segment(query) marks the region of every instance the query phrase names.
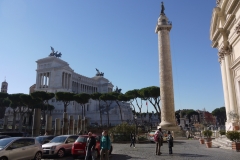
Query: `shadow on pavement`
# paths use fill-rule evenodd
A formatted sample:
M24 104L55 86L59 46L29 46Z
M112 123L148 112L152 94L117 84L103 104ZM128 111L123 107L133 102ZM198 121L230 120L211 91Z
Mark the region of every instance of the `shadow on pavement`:
M187 142L177 140L172 143L180 144L185 143Z
M175 156L186 157L211 157L207 155L191 154L179 153L178 153L174 153L171 155Z
M133 158L135 157L127 156L129 155L117 154L113 154L110 159L113 160L127 160Z

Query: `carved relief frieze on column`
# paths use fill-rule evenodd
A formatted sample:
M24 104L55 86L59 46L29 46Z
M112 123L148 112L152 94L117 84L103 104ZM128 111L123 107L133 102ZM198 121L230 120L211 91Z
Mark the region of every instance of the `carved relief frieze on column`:
M240 23L238 23L235 29L236 33L239 34L240 34Z

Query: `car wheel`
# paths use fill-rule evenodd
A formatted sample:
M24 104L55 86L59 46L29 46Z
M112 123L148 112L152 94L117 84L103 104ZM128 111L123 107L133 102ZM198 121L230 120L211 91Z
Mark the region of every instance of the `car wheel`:
M34 160L41 160L42 158L42 153L41 152L37 152L35 155Z
M6 157L1 157L0 160L8 160L8 158Z
M66 152L62 149L60 149L59 151L58 149L57 156L59 158L60 158L64 157L65 153Z

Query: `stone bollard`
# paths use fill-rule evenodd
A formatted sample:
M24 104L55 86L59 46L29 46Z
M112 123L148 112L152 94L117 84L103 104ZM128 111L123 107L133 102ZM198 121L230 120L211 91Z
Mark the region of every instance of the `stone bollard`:
M82 124L81 117L82 116L78 115L77 128L77 134L79 134L82 130Z
M52 131L52 116L50 115L46 115L46 122L45 127L46 125L45 129L45 133L47 133L49 135L53 134L51 133Z
M65 111L63 114L63 122L62 131L62 135L64 135L68 134L68 121L67 114Z
M35 137L39 136L40 132L41 122L41 109L37 108L38 109L34 109L33 119L32 132L32 136Z
M59 118L56 118L55 121L55 130L54 135L57 136L61 134L61 123Z
M69 124L68 129L68 134L71 135L73 134L73 116L69 116L69 122L70 120Z
M4 127L3 128L6 133L7 130L8 120L8 116L6 114L4 117Z

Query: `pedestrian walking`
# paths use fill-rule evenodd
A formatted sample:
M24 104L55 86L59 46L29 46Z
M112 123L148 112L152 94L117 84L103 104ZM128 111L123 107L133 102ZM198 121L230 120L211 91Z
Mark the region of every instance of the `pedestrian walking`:
M163 136L161 128L159 127L157 131L156 131L154 135L154 139L156 143L156 155L161 155L162 153L160 151L161 145L162 147L163 140Z
M131 132L130 134L130 138L131 142L130 147L133 146L135 148L136 137L134 133Z
M107 131L103 131L102 136L100 142L100 149L101 147L100 156L100 160L105 160L103 159L108 160L109 160L109 152L111 148L111 143L110 139L108 135L108 132Z
M170 131L168 131L167 141L168 143L169 150L169 154L172 154L173 140L173 136L172 136Z
M96 143L96 140L94 136L92 136L92 132L89 132L88 135L88 137L86 145L86 153L85 160L89 160L90 159L95 160L95 155L94 155Z

